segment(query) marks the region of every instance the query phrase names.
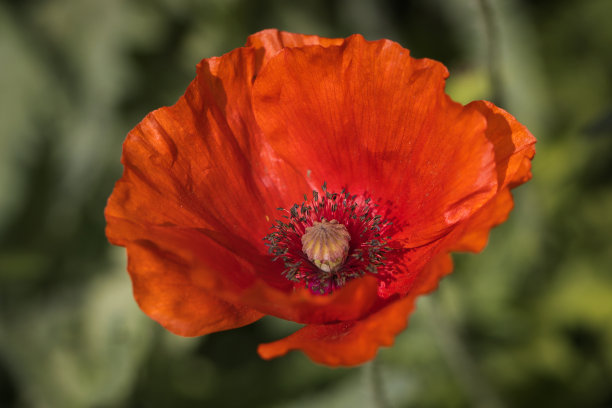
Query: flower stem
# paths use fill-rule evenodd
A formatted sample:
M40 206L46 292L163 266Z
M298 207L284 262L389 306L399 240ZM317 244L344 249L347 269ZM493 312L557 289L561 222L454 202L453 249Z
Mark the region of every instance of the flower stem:
M487 62L491 87L491 101L497 105L503 105L503 82L501 68L501 62L499 34L499 28L491 2L491 0L478 0L482 18L484 23L487 51Z
M383 386L383 382L380 364L380 362L378 359L374 359L374 360L366 364L364 368L366 369L366 375L371 384L372 388L372 392L374 400L374 406L377 408L392 408L388 400Z
M422 299L418 306L427 314L430 328L451 370L471 401L470 406L478 408L503 408L504 404L500 398L481 373L476 363L468 351L455 326L438 307L435 299Z

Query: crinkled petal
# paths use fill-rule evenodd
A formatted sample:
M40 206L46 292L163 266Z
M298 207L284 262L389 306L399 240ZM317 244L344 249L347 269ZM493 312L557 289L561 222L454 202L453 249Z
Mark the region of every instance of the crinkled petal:
M433 290L441 276L452 269L447 249L475 250L485 244L489 229L506 217L512 203L508 189L529 179L534 137L510 115L486 101L464 107L451 101L443 92L446 69L436 61L411 59L407 51L391 41L366 42L362 37L331 39L266 30L250 37L246 46L219 57L201 61L196 78L176 105L152 112L127 136L123 153L124 175L116 186L105 212L109 240L128 249L128 267L140 308L171 331L184 335L197 335L244 325L268 314L309 325L286 339L260 347L260 354L269 358L299 347L317 361L329 364L356 364L372 357L380 345L389 345L404 326L418 294ZM276 208L290 206L325 180L333 191L347 186L352 193L366 193L394 214L397 231L393 238L409 250L398 269L403 269L396 287L386 287L385 294L373 276L352 280L345 288L328 296L317 296L304 289L292 291L292 284L281 276L282 265L271 262L261 241L278 215Z
M444 66L432 60L411 58L408 51L392 41L367 42L360 36L351 36L340 46L309 46L282 49L263 67L254 84L253 103L256 120L276 154L302 174L311 174L311 180L326 180L332 191L347 186L352 193L368 192L379 204L392 206L404 232L400 238L406 247L416 247L427 244L447 234L454 225L467 218L490 199L497 189L493 146L485 136L486 120L477 109L452 102L444 92L444 81L448 73Z
M531 178L531 161L535 154L535 146L536 140L526 127L517 121L514 117L504 110L487 101L474 101L467 106L472 106L485 116L487 122L486 137L493 143L495 150L495 158L498 176L498 190L508 187L512 188L525 182Z
M385 297L397 292L404 293L409 290L415 275L405 271L418 271L431 255L440 251L461 251L480 252L486 245L490 231L494 227L506 221L513 207L513 200L509 189L525 182L531 178L531 161L535 153L535 139L528 130L511 115L487 101L472 102L469 106L475 108L484 115L487 121L486 137L493 144L494 148L498 182L498 192L482 207L475 213L460 223L446 236L434 245L418 248L411 252L396 268L398 274L397 279L389 285L382 285L380 291Z
M278 214L276 208L298 200L310 189L305 177L276 157L263 138L253 118L250 94L252 80L257 72L256 49L241 48L222 57L203 61L198 67L198 75L175 106L158 109L150 114L129 133L123 147L124 174L117 183L106 208L107 234L112 243L127 247L129 260L143 241L152 244L158 249L148 254L161 266L166 256L182 256L187 249L192 253L187 262L173 264L163 275L171 282L178 277L193 284L195 290L232 305L238 310L247 308L302 322L320 322L324 319L340 320L353 319L367 312L377 300L375 284L364 281L356 284L344 294L323 299L308 293L292 292L290 283L280 275L279 264L271 262L262 241ZM164 277L150 275L151 283L143 282L150 276L137 270L146 266L130 260L131 275L140 279L140 284L134 286L135 295L154 318L171 329L177 307L152 307L155 297L140 292L154 293L151 287L156 284L165 296L160 302L166 304L178 304L190 300L179 285L164 285ZM348 305L354 300L361 300L363 308L325 307L336 302ZM177 328L180 333L191 332L185 328ZM196 320L193 333L199 331Z
M265 52L261 58L262 64L264 64L279 51L284 48L289 48L300 47L308 45L320 45L325 47L333 45L341 45L345 40L341 38L326 38L313 35L308 35L298 34L282 31L275 29L265 29L248 37L246 46L265 50Z
M348 366L360 364L374 358L379 347L393 345L395 336L407 326L407 318L414 308L415 300L419 295L430 292L437 287L439 279L452 270L452 262L448 254L442 254L433 259L419 279L408 296L393 302L384 308L362 320L324 325L309 325L304 327L286 338L270 343L260 345L258 351L262 358L269 359L281 356L292 350L301 350L316 362L331 366L343 365Z
M220 79L207 72L201 63L198 76L175 106L155 110L130 132L124 144L122 160L125 168L123 177L117 184L108 204L107 214L146 224L180 226L202 228L249 237L262 237L270 226L266 215L272 216L272 210L260 196L260 180L253 155L259 154L248 135L256 125L249 123L250 105L247 98L236 98L232 103L239 106L229 108L218 87ZM252 67L254 58L252 50L238 49L226 57L234 64L247 67L250 58ZM235 87L246 82L249 72L244 72L241 76L227 79ZM224 64L219 64L218 71L222 70Z
M129 253L128 270L132 279L135 299L144 312L163 326L174 333L185 336L197 336L243 326L251 323L262 317L261 313L244 306L239 306L223 301L201 287L194 285L187 274L177 273L183 261L172 254L160 253L161 249L149 241L141 241L129 246Z
M490 231L494 227L506 221L513 206L513 200L509 189L505 189L499 193L473 216L459 227L455 233L459 238L454 240L450 246L450 251L460 251L479 252L484 249L487 243Z
M344 321L358 319L381 307L385 303L377 296L377 280L372 276L350 282L344 289L328 296L318 296L305 289L287 291L272 286L260 278L260 271L269 269L269 273L281 276L282 265L271 262L269 256L259 253L247 242L234 237L231 244L224 242L225 236L205 229L182 228L174 226L141 225L124 219L116 219L107 215L108 222L113 228L107 228L107 234L112 243L127 247L129 270L133 279L135 296L139 299L148 299L150 305L157 301L168 303L171 298L175 304L190 302L190 298L184 297L184 288L172 283L177 280L187 282L202 293L207 293L240 309L251 309L255 311L302 323L323 323L331 321ZM161 308L154 318L166 327L175 317L170 308ZM132 261L132 257L142 252L143 248L147 249L147 259L140 256L139 261ZM136 278L147 282L136 286ZM164 293L164 298L156 298L157 293ZM164 271L156 275L151 270ZM152 286L159 287L158 291L151 290ZM161 314L165 310L169 314L165 317Z
M449 248L454 251L464 251L479 252L486 246L490 230L494 227L506 221L513 206L513 201L510 189L528 181L531 177L531 161L535 154L535 139L532 134L509 113L487 101L477 101L470 104L480 111L487 119L486 137L494 144L497 168L499 192L482 208L468 220L464 221L454 234L455 240Z

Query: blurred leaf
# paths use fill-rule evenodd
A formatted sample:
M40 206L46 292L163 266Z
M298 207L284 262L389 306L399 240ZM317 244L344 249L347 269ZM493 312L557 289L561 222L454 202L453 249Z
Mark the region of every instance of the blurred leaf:
M8 285L17 281L30 281L41 277L49 263L49 259L38 253L27 251L12 251L8 252L0 252L0 280L4 285Z
M173 0L134 1L58 0L51 2L0 2L0 239L0 358L0 404L43 407L100 406L245 406L372 406L371 384L355 369L329 369L312 363L298 351L273 361L262 361L256 354L256 344L282 337L298 326L272 318L235 330L189 340L161 330L139 311L132 297L121 250L109 251L104 235L103 205L120 171L121 142L129 130L150 110L174 103L192 79L197 61L243 45L248 34L269 27L329 36L363 33L368 39L392 38L411 50L412 56L439 59L451 70L446 89L459 102L492 97L487 62L489 40L478 1L444 0L327 1ZM612 376L612 246L612 199L609 172L610 144L607 137L584 137L585 129L605 136L607 113L612 105L611 1L574 2L490 0L500 40L497 47L505 97L503 107L525 123L538 139L532 182L514 192L516 206L508 222L492 231L488 247L479 255L455 255L456 271L441 282L439 290L420 301L407 330L398 336L394 347L380 350L385 388L394 406L474 406L480 388L486 388L509 406L599 407L612 405L609 381ZM486 379L469 382L460 367L466 362ZM428 301L434 305L437 313L427 312Z
M362 366L360 372L356 371L351 375L320 391L315 395L311 394L296 398L290 402L274 405L278 408L318 408L322 407L337 408L371 406L376 406L377 397L373 394L373 386L371 377L367 372L370 367ZM385 397L392 406L399 406L410 400L415 388L414 380L402 370L383 367L381 374L381 380Z
M76 288L57 293L48 299L33 300L20 311L14 310L11 315L2 314L3 330L0 334L0 342L2 357L8 364L21 388L25 391L23 395L28 405L42 407L114 406L128 395L141 362L147 354L152 334L152 324L138 309L133 300L128 279L124 271L124 263L119 264L94 279L83 288ZM123 250L116 250L120 255Z
M47 119L53 111L46 98L55 99L54 103L61 105L63 101L58 95L58 90L40 55L37 51L35 43L23 30L19 22L11 16L4 4L0 3L0 65L2 74L0 76L0 111L2 115L0 122L0 237L5 226L18 209L25 192L25 175L21 170L25 164L36 158L36 153L38 146L37 139L43 136L38 131L37 125L43 118Z

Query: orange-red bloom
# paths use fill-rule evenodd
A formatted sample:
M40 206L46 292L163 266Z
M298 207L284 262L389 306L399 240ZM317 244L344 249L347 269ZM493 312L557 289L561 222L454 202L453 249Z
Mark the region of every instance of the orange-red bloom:
M369 42L357 34L346 39L331 39L266 30L249 37L247 45L220 57L205 59L197 67L197 76L176 104L152 112L130 132L123 146L124 175L117 183L106 208L107 236L113 244L126 247L135 298L144 312L175 334L196 336L246 325L267 314L306 325L288 337L259 347L260 356L271 359L297 348L319 363L330 365L355 365L373 358L379 347L392 345L395 335L405 328L416 297L435 289L440 278L453 270L449 251L481 251L492 227L506 220L513 204L510 189L529 180L535 138L508 113L485 100L463 105L454 102L443 92L447 69L437 61L410 58L408 50L389 40Z

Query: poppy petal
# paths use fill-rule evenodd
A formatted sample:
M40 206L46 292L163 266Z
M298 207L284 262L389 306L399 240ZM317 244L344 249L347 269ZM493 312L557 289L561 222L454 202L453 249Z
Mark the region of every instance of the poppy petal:
M526 127L517 121L514 117L504 110L487 101L475 101L468 105L476 108L480 113L484 115L487 121L486 137L492 142L495 148L495 160L497 164L498 180L498 189L501 190L506 187L513 188L531 179L531 161L535 154L535 138Z
M511 115L502 109L487 101L477 101L470 104L480 111L487 119L486 137L494 144L497 167L499 193L489 202L461 226L454 236L462 236L457 242L453 243L450 249L454 251L480 252L486 245L491 228L506 221L513 206L513 200L509 189L528 181L531 177L531 161L535 154L535 144L536 140L530 132Z
M344 39L328 39L267 29L248 38L247 46L197 64L197 76L176 104L151 113L129 133L123 147L124 174L116 185L105 211L108 238L113 244L126 246L135 299L147 314L175 333L190 336L242 326L269 314L307 325L287 338L260 346L259 353L268 359L299 348L316 361L330 365L356 365L373 357L380 346L393 344L394 336L405 327L417 296L435 289L441 277L453 270L448 250L481 250L492 227L506 219L513 204L509 189L529 179L534 139L511 115L487 102L477 102L464 106L454 102L443 92L447 69L435 61L411 58L408 51L388 40L369 42L357 35ZM346 188L367 204L371 197L380 207L371 211L390 221L388 245L398 251L385 258L388 276L367 274L328 295L315 295L307 288L298 288L282 275L283 264L272 260L262 240L278 216L277 207L287 208L324 182L332 192Z
M143 225L107 214L107 235L111 243L127 247L131 274L134 282L137 276L141 280L151 279L150 285L159 285L167 298L173 297L178 302L187 301L180 286L165 283L179 279L186 280L197 289L214 296L239 308L250 308L259 312L302 323L322 323L330 321L341 321L358 319L385 304L377 297L377 280L372 276L350 282L344 289L327 296L318 296L305 289L287 291L271 286L260 278L260 271L265 270L280 276L280 265L271 262L268 256L260 254L247 242L232 238L230 244L223 241L229 238L209 230L163 225ZM139 253L143 247L148 249L148 258L142 262L131 261L132 253ZM135 297L147 296L150 291L141 295L138 291L147 285L134 285ZM146 265L156 265L157 270L163 271L163 276L146 272L153 267ZM155 319L167 326L162 316L158 314ZM172 320L175 316L168 314L167 319Z
M326 38L313 35L307 35L292 33L275 29L265 29L248 37L246 46L265 50L265 54L262 59L262 63L267 63L267 61L279 51L284 48L289 48L300 47L308 45L320 45L326 47L333 45L341 45L345 40L341 38Z
M262 240L278 213L276 208L300 199L309 186L302 175L276 157L266 145L252 117L249 94L252 74L256 72L255 51L247 49L239 49L222 57L203 61L198 67L198 76L175 106L160 109L148 115L128 136L124 145L123 161L125 169L122 179L117 183L106 209L107 235L112 243L128 247L129 258L132 244L144 240L153 242L166 254L180 253L186 248L191 248L193 253L189 263L176 265L172 273L188 275L191 281L223 300L241 307L248 307L284 318L306 323L357 318L369 312L377 301L375 284L369 281L357 282L338 295L325 298L308 293L292 292L290 282L281 276L278 264L271 263ZM233 257L241 268L228 268L227 260ZM354 300L359 302L360 307L347 307ZM180 299L183 295L177 290L174 296ZM235 70L235 66L243 67L243 71ZM241 292L250 285L248 293Z
M184 336L199 336L214 332L240 327L251 323L261 318L262 314L247 307L234 305L217 298L208 291L193 284L187 275L178 273L177 263L182 261L178 258L165 253L160 254L158 247L148 241L143 241L129 246L129 252L128 271L132 279L134 296L141 309L153 319L172 332Z
M214 319L223 320L223 309L229 314L249 308L239 303L230 306L227 299L221 299L212 285L218 285L220 293L235 283L237 273L226 273L223 260L210 261L214 248L206 257L206 268L202 267L202 257L209 248L222 247L231 253L226 258L233 258L232 252L247 257L254 252L265 252L261 239L268 231L278 203L269 197L281 197L296 185L291 183L291 169L282 172L286 182L281 184L273 171L281 165L267 166L265 161L274 159L257 145L259 131L252 117L249 92L252 76L256 69L255 52L251 49L238 49L226 56L201 63L198 68L198 75L181 99L174 106L160 109L150 114L129 133L123 147L124 175L117 183L105 211L109 241L127 247L132 276L140 281L134 284L135 296L153 318L177 333L194 333L203 331L205 324L196 319L194 328L190 330L176 323L177 316L195 310L186 303L193 301L196 296L186 296L185 286L172 284L164 285L164 280L153 274L141 273L138 269L146 270L156 257L157 268L163 268L165 254L176 253L181 250L164 238L164 229L173 231L171 235L180 243L193 236L202 235L185 246L199 256L199 268L192 269L190 264L174 264L163 273L170 283L178 278L201 282L214 275L215 280L196 286L193 293L208 294L205 299L194 303L202 308L200 319L204 319L205 311L218 307L219 313ZM147 263L133 262L141 242L153 242L160 251L150 251ZM244 319L227 325L241 325L252 320L257 313L247 312ZM153 306L154 297L150 293L164 293L158 308ZM201 234L204 229L215 235L216 242ZM300 195L308 185L301 180ZM220 267L215 273L210 273L211 265ZM248 273L243 279L255 279ZM205 306L206 302L212 302L210 307Z
M311 173L314 180L326 180L332 191L347 186L351 192L368 192L383 205L389 200L401 222L404 234L400 237L406 247L417 247L431 242L447 234L453 225L467 218L491 198L497 188L495 161L493 146L485 136L486 120L477 109L452 102L444 92L444 81L447 76L447 68L432 60L411 58L408 51L388 40L368 42L356 34L344 41L343 46L286 48L277 53L262 69L255 82L253 92L253 106L256 120L276 154L302 174Z
M535 139L528 130L511 115L489 102L485 101L477 101L470 104L483 114L487 120L486 136L494 146L497 171L499 192L486 204L468 219L463 221L436 246L445 250L458 251L480 252L486 245L492 228L506 221L514 205L510 189L531 179L531 161L535 154ZM396 292L404 293L414 278L409 274L402 274L389 287L383 286L380 293L387 296ZM432 252L432 248L418 248L409 258L411 262L406 262L402 267L407 269L418 270L418 261L425 262Z
M157 110L150 114L130 132L124 144L122 160L125 168L123 177L118 183L109 203L110 211L117 216L152 224L167 224L205 228L229 232L243 236L263 236L269 225L265 217L268 212L259 198L257 183L253 175L253 169L247 157L249 146L248 127L232 126L226 116L227 108L211 82L219 80L200 66L200 73L182 98L174 106ZM254 58L248 50L240 50L229 55L243 66L248 65L245 59ZM232 122L248 122L238 115ZM247 106L242 108L246 113L251 109ZM233 102L240 105L243 101L239 99ZM115 205L119 200L121 205Z
M479 252L484 249L487 243L490 231L494 227L506 221L514 205L512 196L509 189L505 189L497 195L459 228L458 227L456 234L461 237L450 245L450 251L460 251Z
M292 350L301 350L316 362L331 366L343 365L348 366L360 364L372 359L380 346L392 346L395 336L407 326L407 318L414 308L415 300L419 295L430 292L436 288L441 277L449 273L452 269L452 262L448 253L438 256L430 263L409 295L393 302L384 308L362 320L324 325L308 325L289 336L285 338L271 343L261 344L258 348L258 352L262 358L269 359L281 356Z

